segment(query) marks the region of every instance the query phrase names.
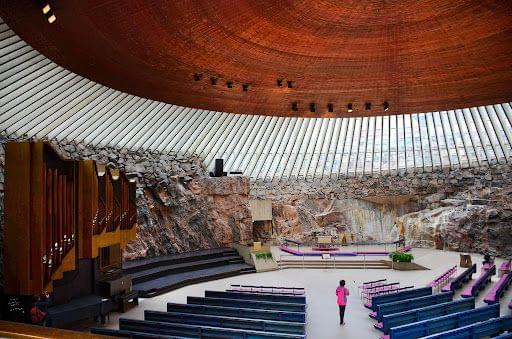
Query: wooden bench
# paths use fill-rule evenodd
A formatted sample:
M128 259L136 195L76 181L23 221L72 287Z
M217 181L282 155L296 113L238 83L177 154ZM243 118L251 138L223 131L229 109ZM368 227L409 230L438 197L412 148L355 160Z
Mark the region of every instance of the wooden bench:
M377 306L377 311L370 313L369 316L374 319L380 322L384 315L402 312L412 309L414 309L436 304L452 301L455 292L446 292L433 295L408 299L403 300L390 303L381 304Z
M434 288L434 289L438 289L438 288L446 285L450 280L457 270L457 266L455 265L447 270L428 284L428 286L430 286Z
M454 329L490 319L499 317L500 313L500 309L498 304L481 307L467 311L460 312L440 317L430 319L392 328L390 329L389 334L381 337L383 339L406 339L423 337L431 334L444 332L448 330Z
M205 305L184 304L172 303L167 303L167 312L176 312L198 314L204 314L226 316L267 320L295 322L306 323L305 313L299 312L294 312L271 310L254 309L233 307Z
M298 304L306 304L306 296L275 295L277 294L251 293L234 292L218 291L212 291L206 290L204 293L206 298L222 298L231 299L252 300L261 301L278 302Z
M144 320L149 321L194 325L246 330L254 330L268 332L291 334L305 335L305 323L289 322L233 317L213 315L194 314L171 312L163 312L144 310Z
M196 304L203 305L222 306L233 307L246 308L259 309L274 310L283 311L300 312L304 313L306 305L302 304L291 303L271 302L264 301L246 300L237 299L215 298L208 298L188 296L187 299L187 304Z
M473 309L475 308L475 301L474 297L469 299L462 299L439 304L434 304L430 306L421 308L413 309L407 311L385 315L383 317L382 322L376 324L373 326L387 334L391 328L424 320L430 319L455 313Z
M473 297L477 296L480 290L484 288L486 284L490 282L491 280L492 275L496 274L496 266L494 265L489 268L489 269L482 272L481 275L466 288L461 295L461 297L466 298Z
M488 304L498 303L500 298L503 296L505 290L509 287L512 282L512 271L507 274L502 276L499 280L499 281L494 284L492 288L486 295L484 298L484 302Z
M504 332L512 330L512 316L505 316L480 322L432 335L424 337L430 339L440 339L447 338L445 339L458 338L484 338L498 335ZM512 337L510 333L504 336L500 336L499 338L503 338Z
M195 325L169 323L141 320L129 319L121 318L119 321L119 329L121 330L145 333L158 334L164 334L168 336L179 336L197 338L244 338L246 337L264 339L302 339L306 336L302 335L258 331L221 328L216 327Z
M499 272L499 277L501 277L504 275L508 274L511 270L511 260L509 260L504 262L500 265Z
M378 305L396 301L418 297L429 295L432 295L432 287L425 287L421 288L406 290L395 293L377 296L372 299L372 303L370 307L373 311L377 310ZM366 304L365 307L369 307Z
M476 273L476 264L473 264L473 265L460 274L452 281L443 287L441 290L443 292L455 291L455 290L460 288L463 284L464 283L472 279L472 274Z

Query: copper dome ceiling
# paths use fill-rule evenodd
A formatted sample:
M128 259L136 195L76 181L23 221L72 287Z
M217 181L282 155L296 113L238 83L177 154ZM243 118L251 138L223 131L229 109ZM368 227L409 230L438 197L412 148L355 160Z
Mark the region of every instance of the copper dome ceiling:
M55 62L83 76L119 90L164 102L210 110L251 114L321 117L383 115L383 102L389 102L388 114L433 111L512 101L512 1L472 0L405 0L397 1L375 0L256 0L175 1L155 0L81 0L49 1L57 18L55 23L49 25L42 13L40 2L32 0L1 0L0 15L17 34ZM353 112L347 112L348 103L353 103ZM371 109L365 109L365 103L371 103Z

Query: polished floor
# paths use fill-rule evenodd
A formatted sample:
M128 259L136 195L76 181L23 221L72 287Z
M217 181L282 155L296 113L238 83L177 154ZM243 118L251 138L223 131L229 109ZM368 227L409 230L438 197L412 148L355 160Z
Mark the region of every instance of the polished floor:
M288 269L262 273L258 273L223 279L189 286L149 299L141 299L138 307L133 308L121 316L126 318L143 319L143 313L145 309L165 311L167 302L186 303L186 296L204 296L204 290L224 290L231 284L253 284L306 287L307 297L307 337L314 339L347 338L378 338L381 333L373 328L373 320L368 317L368 310L364 308L358 294L357 286L363 282L387 277L388 281L399 281L403 286L411 284L417 287L423 287L436 276L459 262L459 253L445 251L425 249L413 249L412 253L415 257L415 262L430 269L423 271L401 271L369 269ZM340 279L345 279L352 294L349 299L349 304L346 314L346 326L340 326L338 321L337 306L334 292ZM507 304L512 298L512 289L508 289L502 301L501 315L510 314ZM113 328L117 328L119 315L113 313L107 326ZM477 304L482 306L484 295L491 288L489 284L486 289L477 296ZM482 256L472 253L473 262L480 266ZM499 280L496 274L492 281ZM498 259L496 264L500 265L502 261ZM456 298L462 292L458 291Z

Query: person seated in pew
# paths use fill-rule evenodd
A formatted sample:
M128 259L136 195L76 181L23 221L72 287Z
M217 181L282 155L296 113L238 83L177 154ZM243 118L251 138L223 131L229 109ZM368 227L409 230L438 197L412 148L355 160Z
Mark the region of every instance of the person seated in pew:
M340 280L339 285L336 290L337 302L337 303L339 307L340 325L345 325L344 318L345 310L347 303L347 298L350 294L348 290L345 286L345 280Z
M50 326L50 318L48 313L48 309L52 304L50 295L47 291L42 295L36 295L34 298L34 303L30 311L30 315L32 323L36 325Z

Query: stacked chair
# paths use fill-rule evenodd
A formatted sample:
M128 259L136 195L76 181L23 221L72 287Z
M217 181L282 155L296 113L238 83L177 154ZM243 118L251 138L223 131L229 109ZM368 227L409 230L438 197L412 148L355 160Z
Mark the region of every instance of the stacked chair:
M99 328L90 329L92 333L121 337L138 338L245 338L250 339L284 338L305 338L306 330L306 296L303 288L262 286L232 285L224 291L205 291L204 297L187 297L187 304L167 303L167 312L145 310L144 315L144 320L137 320L120 318L118 330Z

